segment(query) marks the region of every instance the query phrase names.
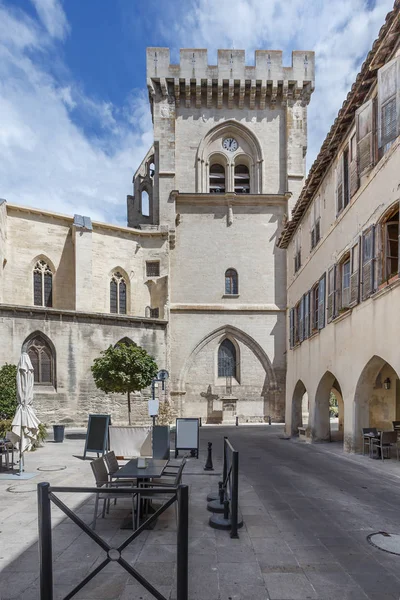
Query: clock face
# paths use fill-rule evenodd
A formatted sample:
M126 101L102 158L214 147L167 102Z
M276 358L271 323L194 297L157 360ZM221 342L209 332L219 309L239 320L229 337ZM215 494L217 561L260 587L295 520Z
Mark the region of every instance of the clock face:
M224 149L231 152L235 152L238 148L238 143L234 138L230 137L225 139L224 139L222 144Z

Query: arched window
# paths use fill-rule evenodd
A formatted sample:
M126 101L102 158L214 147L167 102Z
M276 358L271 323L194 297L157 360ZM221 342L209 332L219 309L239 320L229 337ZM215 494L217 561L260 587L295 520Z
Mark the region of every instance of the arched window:
M234 191L239 194L250 193L250 176L248 166L241 164L235 166L234 185Z
M52 307L52 291L53 275L51 270L47 263L43 260L38 260L33 271L34 306L39 306Z
M214 164L210 166L209 186L210 188L210 193L225 193L225 169L222 165L218 164Z
M218 377L236 377L237 373L236 356L236 349L234 345L231 340L225 339L221 344L218 351Z
M29 342L27 352L31 360L34 371L34 382L37 384L50 385L54 385L54 357L50 346L42 336L38 335Z
M141 193L141 211L142 215L148 217L150 214L150 203L148 191L144 190Z
M225 274L225 294L228 295L236 295L239 293L238 290L238 275L235 269L228 269Z
M127 292L125 279L120 272L113 273L110 283L110 312L120 314L126 314L126 310L127 302L126 298Z

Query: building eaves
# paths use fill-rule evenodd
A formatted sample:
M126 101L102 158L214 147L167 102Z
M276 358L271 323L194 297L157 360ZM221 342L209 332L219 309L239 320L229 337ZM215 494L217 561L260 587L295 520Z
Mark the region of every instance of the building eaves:
M377 71L385 62L387 58L393 51L399 39L400 31L400 0L395 0L393 10L387 14L386 19L351 88L332 126L321 147L320 151L311 168L301 192L299 198L294 207L291 220L286 224L277 242L279 248L287 248L294 233L309 206L329 167L336 155L338 149L347 134L348 130L354 119L356 110L364 103L372 87L376 83Z

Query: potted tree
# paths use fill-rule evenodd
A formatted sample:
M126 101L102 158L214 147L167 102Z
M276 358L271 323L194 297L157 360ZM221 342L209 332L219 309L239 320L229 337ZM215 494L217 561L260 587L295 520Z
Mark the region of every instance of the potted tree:
M153 357L148 354L145 349L133 343L127 344L121 343L114 346L110 345L105 351L101 352L101 356L95 359L91 368L95 383L97 388L107 393L123 393L127 394L128 413L128 420L130 426L131 424L131 405L130 394L141 390L149 386L157 373L157 365Z

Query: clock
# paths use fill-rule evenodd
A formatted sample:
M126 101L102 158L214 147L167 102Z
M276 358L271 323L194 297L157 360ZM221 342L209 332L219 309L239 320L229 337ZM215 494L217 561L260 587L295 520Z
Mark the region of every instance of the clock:
M234 138L230 137L229 138L225 138L222 143L223 148L228 151L233 152L235 152L238 148L238 143Z

